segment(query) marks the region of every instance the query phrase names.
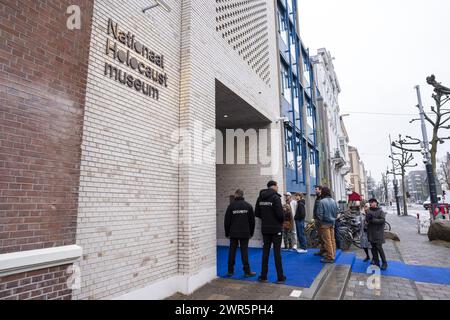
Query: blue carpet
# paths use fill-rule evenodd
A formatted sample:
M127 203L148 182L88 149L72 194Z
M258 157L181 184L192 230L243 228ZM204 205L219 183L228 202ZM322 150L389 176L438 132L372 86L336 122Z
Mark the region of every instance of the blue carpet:
M420 282L439 284L450 285L450 268L444 268L428 266L414 265L408 265L398 261L388 261L388 269L384 271L381 271L381 275L385 276L398 277ZM364 263L362 259L356 259L352 267L352 271L358 273L366 273L367 269L370 265L369 261Z
M318 250L308 250L308 254L299 254L295 252L282 252L282 261L284 273L287 278L286 285L308 288L312 285L313 281L322 269L323 265L320 261L320 257L312 256ZM256 281L261 271L262 249L258 248L249 248L249 262L252 271L257 273L257 276L250 278L244 278L243 270L239 248L236 255L236 261L233 279L249 281ZM228 268L228 254L229 248L224 246L218 246L217 251L217 272L219 277L225 278ZM277 278L273 255L273 250L271 250L269 261L269 267L268 280L271 282L276 282Z
M346 253L342 252L336 259L336 265L348 265L352 266L356 258L356 254L354 253Z
M384 271L380 270L380 274L383 276L403 278L419 282L432 283L437 284L450 285L450 268L443 268L437 267L405 264L399 261L388 261L388 269ZM352 272L359 273L367 273L367 270L370 266L370 262L365 262L361 259L357 259L355 253L342 253L337 260L335 264L346 264L352 266Z

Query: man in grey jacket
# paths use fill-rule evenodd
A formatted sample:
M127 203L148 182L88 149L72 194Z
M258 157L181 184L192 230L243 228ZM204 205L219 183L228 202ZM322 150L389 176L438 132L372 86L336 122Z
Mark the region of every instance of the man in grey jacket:
M332 199L331 194L331 190L327 187L323 187L321 193L321 198L317 208L317 218L319 222L319 228L321 237L324 244L325 254L325 258L321 259L321 263L334 263L336 254L336 245L334 227L337 216L339 209L337 203Z

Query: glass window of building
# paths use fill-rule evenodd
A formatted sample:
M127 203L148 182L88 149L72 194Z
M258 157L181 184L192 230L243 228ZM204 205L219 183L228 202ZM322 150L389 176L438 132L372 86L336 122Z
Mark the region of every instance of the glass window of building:
M306 52L304 50L302 53L302 58L304 74L304 81L305 89L309 89L311 85L310 83L311 81L311 70L308 57Z
M306 98L307 116L308 134L310 135L310 139L314 141L314 112L312 104L310 99L308 98Z
M297 63L297 55L296 44L299 42L295 40L299 38L297 38L296 32L293 26L291 25L290 29L291 31L291 35L290 39L291 39L290 49L292 64L293 65Z
M286 19L285 10L282 8L278 7L277 14L278 20L277 18L278 30L280 37L286 46L287 47L289 43L289 35L288 30L289 30L288 26L289 24L287 20Z
M303 161L302 140L300 136L298 134L297 152L297 166L299 174L299 177L303 177Z
M289 71L287 66L283 63L281 63L281 73L280 77L281 85L281 90L282 94L284 97L288 102L288 103L292 105L292 96L291 94L292 86Z
M293 150L294 145L293 132L292 128L289 127L285 127L285 160L286 166L288 169L295 170L294 149Z
M310 176L311 180L316 180L317 175L316 174L316 152L312 149L311 148L309 153L310 169Z
M299 99L300 91L297 85L297 79L294 75L293 79L293 83L294 99L293 103L294 109L296 113L296 118L298 114L299 116L300 114L300 101Z

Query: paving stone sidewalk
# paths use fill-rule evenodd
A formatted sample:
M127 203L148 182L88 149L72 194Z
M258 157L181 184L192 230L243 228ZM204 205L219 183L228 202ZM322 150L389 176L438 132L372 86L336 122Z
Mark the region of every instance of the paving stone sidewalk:
M392 225L392 231L399 235L400 241L396 242L388 239L384 247L388 261L400 261L407 264L432 266L450 268L450 243L439 241L429 242L427 235L418 235L417 225L417 221L414 215L418 212L424 209L418 206L413 206L410 210L410 216L397 216L393 210L388 210L387 220ZM450 286L437 284L423 283L401 278L381 276L380 281L380 290L372 290L368 288L367 281L370 275L353 273L347 286L345 295L345 299L350 300L423 300L437 299L450 300ZM358 257L363 258L365 255L362 250L352 247L352 251L356 253Z
M204 286L189 296L178 294L172 296L167 300L251 300L299 300L302 298L292 297L290 296L293 291L302 291L303 293L304 288L273 284L273 283L262 283L246 281L242 281L231 279L225 279L219 278Z

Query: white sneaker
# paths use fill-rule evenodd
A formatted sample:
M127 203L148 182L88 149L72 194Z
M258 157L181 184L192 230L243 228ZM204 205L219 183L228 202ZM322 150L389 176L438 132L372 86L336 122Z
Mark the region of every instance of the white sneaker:
M297 253L304 254L305 254L309 251L302 249L298 249L297 252Z

